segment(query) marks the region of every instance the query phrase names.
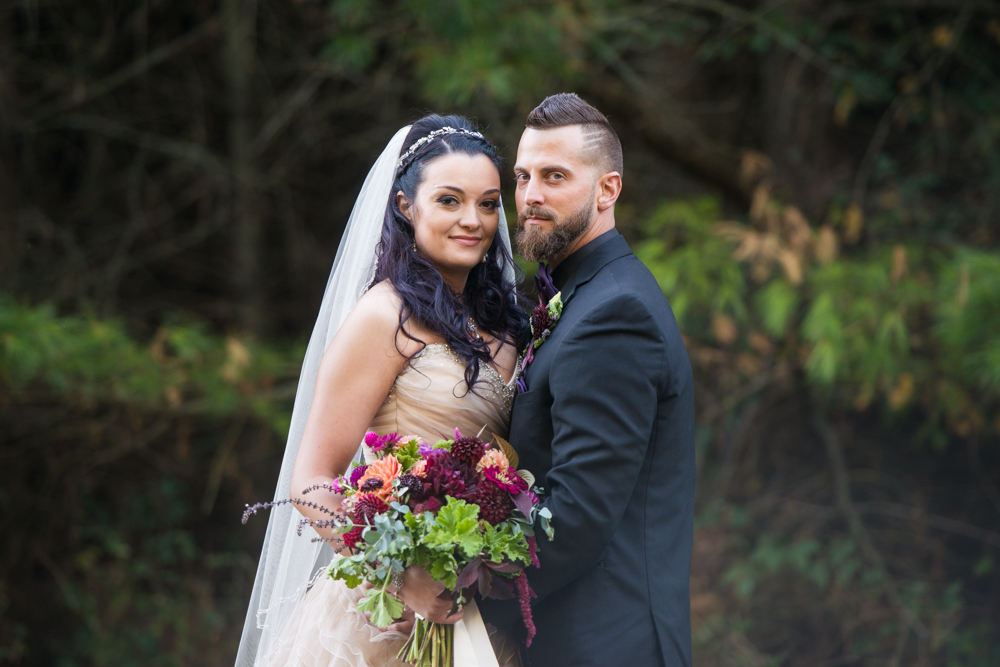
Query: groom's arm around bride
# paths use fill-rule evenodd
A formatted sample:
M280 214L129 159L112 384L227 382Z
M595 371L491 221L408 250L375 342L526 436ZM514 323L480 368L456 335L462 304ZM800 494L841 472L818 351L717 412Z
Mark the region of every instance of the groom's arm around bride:
M538 596L532 605L537 634L527 652L530 664L540 666L621 665L687 667L691 662L688 583L693 525L694 470L692 373L676 321L657 283L614 229L614 206L621 188L622 163L620 142L603 115L572 94L549 97L530 114L517 157L518 250L529 260L549 262L565 309L525 372L526 389L514 401L510 438L526 468L535 472L546 491L544 503L554 514L555 542L540 541L541 569L529 571L529 583ZM516 604L487 600L482 605L485 619L499 625L511 625L519 615Z

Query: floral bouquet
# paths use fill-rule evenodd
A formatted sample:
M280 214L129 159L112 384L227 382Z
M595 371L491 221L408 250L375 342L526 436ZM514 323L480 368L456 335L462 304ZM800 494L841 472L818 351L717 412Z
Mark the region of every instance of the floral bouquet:
M529 646L534 633L529 601L532 594L524 570L530 564L538 565L534 526L536 519L550 540L553 536L550 511L541 507L531 472L517 469L518 455L506 441L496 436L491 446L477 437L465 437L456 429L455 438L430 445L416 436L366 434L365 442L378 458L372 465L356 464L331 486L313 487L303 493L324 487L344 496L342 511L334 512L297 498L286 501L320 508L333 517L325 521L302 520L302 525L333 529L337 537L327 540L346 547L351 553L333 561L327 574L353 588L365 582L371 587L357 605L358 611L369 612L372 624L385 628L403 613L403 603L388 591L389 583L409 565L423 566L432 578L454 592L459 609L477 590L482 596L502 599L519 598ZM453 663L453 626L417 619L412 633L397 657L419 667L450 667ZM260 508L273 504L249 506L243 520Z

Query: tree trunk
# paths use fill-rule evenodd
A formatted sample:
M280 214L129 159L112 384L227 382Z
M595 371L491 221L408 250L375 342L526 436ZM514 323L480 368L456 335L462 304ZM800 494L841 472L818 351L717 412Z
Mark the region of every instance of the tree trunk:
M230 121L228 131L229 150L232 164L232 208L234 251L233 287L237 297L237 321L244 332L251 335L261 334L264 299L260 275L262 244L262 217L259 204L259 196L255 186L250 109L250 97L255 55L255 34L256 0L224 0L222 22L224 35L225 69L230 101Z

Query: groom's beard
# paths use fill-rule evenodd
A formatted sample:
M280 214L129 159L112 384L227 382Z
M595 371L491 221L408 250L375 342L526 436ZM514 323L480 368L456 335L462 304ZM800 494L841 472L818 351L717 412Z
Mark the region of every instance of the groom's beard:
M591 225L594 219L591 196L586 203L577 210L561 219L547 209L529 206L518 213L515 243L519 252L525 260L532 262L548 262L563 255L570 245L582 235ZM524 221L529 217L534 217L553 220L552 228L546 231L536 226L527 226Z

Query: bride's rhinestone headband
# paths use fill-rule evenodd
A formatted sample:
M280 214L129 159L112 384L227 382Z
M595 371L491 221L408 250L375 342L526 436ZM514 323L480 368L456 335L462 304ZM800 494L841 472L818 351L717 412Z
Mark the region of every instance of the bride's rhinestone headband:
M408 158L412 156L420 147L439 136L446 134L460 133L465 134L481 139L485 141L485 137L481 133L473 131L446 126L440 129L435 130L414 142L400 157L396 165L397 169L401 168Z

